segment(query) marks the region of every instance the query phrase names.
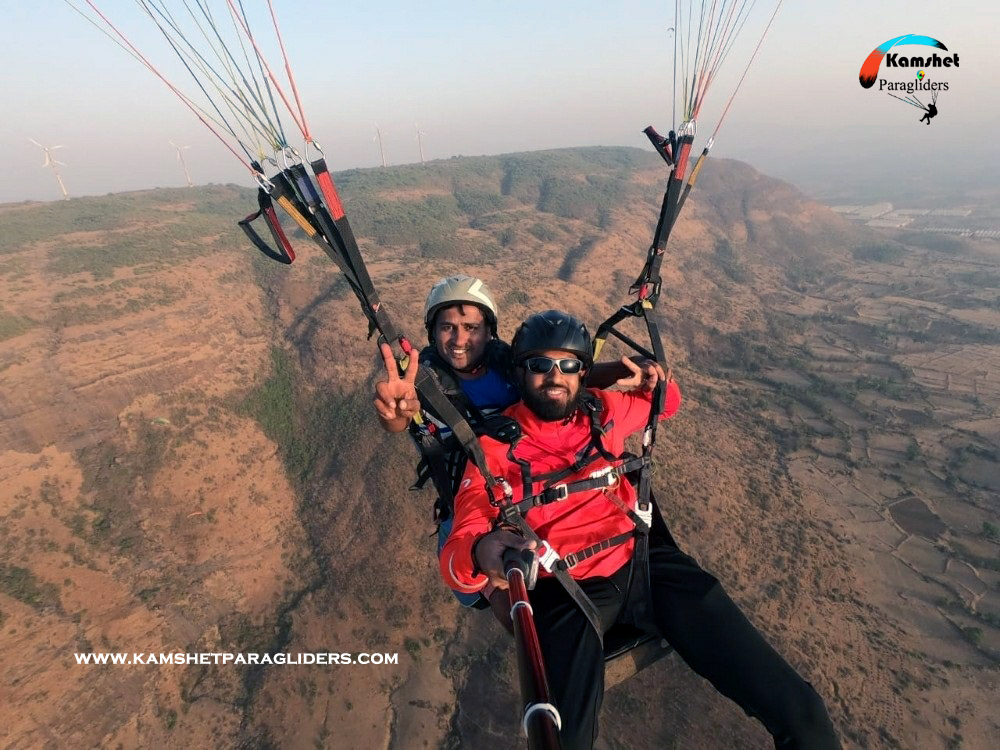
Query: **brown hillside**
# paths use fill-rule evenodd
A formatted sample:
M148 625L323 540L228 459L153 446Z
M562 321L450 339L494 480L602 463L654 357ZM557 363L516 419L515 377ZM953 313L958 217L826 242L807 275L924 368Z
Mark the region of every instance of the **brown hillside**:
M459 610L436 576L429 492L411 494L413 448L377 429L368 396L379 365L353 295L321 252L300 238L296 263L285 269L252 254L233 224L254 201L249 191L219 186L0 208L0 657L5 661L3 746L414 747L510 748L518 743L516 679L508 638L487 615ZM656 493L679 543L720 577L755 622L825 696L848 747L987 748L1000 742L992 704L1000 652L997 493L1000 308L982 278L1000 273L994 247L969 245L956 254L911 246L891 264L865 260L864 247L886 240L862 232L790 187L736 162L708 162L671 240L658 314L686 405L661 436ZM433 279L463 271L483 276L500 297L502 337L528 312L558 306L596 324L621 304L646 255L666 175L656 158L630 149L581 149L443 161L414 167L348 172L337 177L376 285L395 319L420 343L422 298ZM771 747L767 734L672 656L607 694L599 747ZM77 665L75 652L398 652L399 664L379 666Z

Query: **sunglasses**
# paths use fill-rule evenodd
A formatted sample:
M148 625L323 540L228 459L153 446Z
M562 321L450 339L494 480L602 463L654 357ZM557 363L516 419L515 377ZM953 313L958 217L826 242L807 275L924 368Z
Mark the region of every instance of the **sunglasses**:
M580 373L584 363L580 359L572 358L553 359L553 358L541 356L537 356L526 359L523 364L529 372L537 374L546 374L550 372L554 366L558 366L561 373L568 375Z

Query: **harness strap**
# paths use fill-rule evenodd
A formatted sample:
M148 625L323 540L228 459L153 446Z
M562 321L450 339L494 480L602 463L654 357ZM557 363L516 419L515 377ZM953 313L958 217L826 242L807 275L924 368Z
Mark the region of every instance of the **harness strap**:
M414 490L422 489L428 479L432 481L439 498L433 509L433 521L439 524L452 516L454 504L454 478L449 466L449 456L442 442L433 435L410 432L423 458L417 466L417 482L409 489Z
M411 489L421 489L429 479L433 481L438 496L434 504L433 522L440 524L454 514L454 499L469 457L468 452L453 434L437 429L435 422L426 420L427 416L453 427L429 402L421 400L421 411L409 425L409 431L421 455L421 460L417 467L417 479ZM485 415L468 397L449 367L429 345L420 352L420 368L430 373L439 390L458 411L477 436L485 435L504 443L514 442L520 433L520 427L513 419L497 414ZM497 359L501 352L509 352L509 347L494 339L488 347L492 351L491 359ZM425 429L418 428L420 423L427 424Z
M654 303L660 292L661 284L660 269L669 237L679 212L690 150L694 138L692 134L684 133L678 138L676 147L672 149L675 161L670 174L653 240L644 267L629 291L639 292L642 298L651 299ZM656 147L653 135L647 134ZM654 343L658 340L652 339Z
M336 240L338 236L338 231L322 200L305 168L300 162L290 166L287 170L303 201L308 207L319 230L331 246L336 247ZM360 290L361 288L357 267L350 263L347 263L349 269L341 268L352 277Z
M636 539L629 579L629 587L626 597L631 613L631 620L635 626L648 632L657 632L652 607L652 599L648 560L649 534L638 534Z
M576 552L564 556L561 561L556 564L565 569L571 569L581 562L591 557L600 552L625 543L637 535L635 531L629 531L599 542Z
M398 339L394 326L384 312L379 317L375 312L380 306L374 289L366 290L360 277L358 267L366 279L367 272L358 254L356 263L350 262L342 238L322 205L306 204L298 195L304 191L307 200L311 201L315 191L304 170L300 170L298 176L290 169L277 173L270 180L270 195L338 267L344 275L369 321L369 337L376 328L390 342ZM345 216L342 222L350 229Z
M522 467L522 479L527 483L528 492L535 482L554 482L577 473L602 457L598 453L593 451L592 445L588 444L580 453L572 464L562 469L537 475L530 474L530 465L527 474ZM519 463L519 459L511 459Z
M665 403L666 389L663 381L658 381L653 391L649 415L642 439L642 456L650 460L655 441L657 428L660 415L663 411ZM651 472L647 466L640 473L636 510L648 521L651 517L650 495L651 491ZM667 361L657 325L652 315L652 308L644 308L644 317L656 357L656 361L661 362Z
M514 505L520 512L524 513L534 507L560 501L566 499L568 495L590 490L607 488L615 486L624 475L636 470L640 470L649 464L649 458L644 456L630 459L619 466L596 472L589 478L567 483L552 485L541 492L518 502Z
M533 494L533 483L541 481L555 481L576 473L595 461L600 456L611 462L620 459L604 449L602 439L606 430L613 426L613 420L604 428L600 423L600 415L603 410L603 403L591 393L585 392L580 404L587 412L590 422L590 441L573 463L569 467L535 476L531 474L530 462L515 456L513 452L515 445L512 441L507 453L508 460L519 465L521 476L523 498L530 498Z
M600 417L604 407L603 403L599 398L591 397L584 400L583 405L589 415L591 444L598 454L606 460L611 461L619 460L621 456L615 456L604 448L603 441L604 435L614 427L614 421L610 420L607 425L601 425Z
M645 322L652 347L652 359L658 362L665 362L666 358L658 328L653 316L655 297L649 298L642 296L632 304L624 306L600 326L594 338L594 357L597 358L609 333L625 338L617 333L614 326L629 316L642 317ZM651 459L659 417L663 410L666 396L665 384L659 380L653 391L648 419L642 435L642 456ZM651 473L647 464L640 473L637 490L637 513L648 526L651 520L652 508L650 501L651 483Z
M408 489L412 491L422 490L428 481L432 479L432 468L426 457L422 456L416 467L416 478L414 482ZM423 450L418 438L413 438L418 444L418 450Z
M270 197L263 188L258 188L258 211L249 215L237 223L255 247L268 257L283 264L291 264L295 258L295 253L281 226L273 207ZM277 250L268 245L252 226L252 222L263 216L277 248Z
M369 337L376 328L388 343L399 339L393 324L384 309L380 298L374 287L367 269L361 257L356 238L349 223L324 159L320 158L310 163L313 171L330 211L323 209L321 218L328 241L349 268L362 297L362 307L369 320Z

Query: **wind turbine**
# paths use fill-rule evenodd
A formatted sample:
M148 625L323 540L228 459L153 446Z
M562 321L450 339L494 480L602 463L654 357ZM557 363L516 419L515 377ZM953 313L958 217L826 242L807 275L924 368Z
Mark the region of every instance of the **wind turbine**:
M423 163L425 162L423 150L422 145L422 136L427 134L427 133L419 129L419 125L415 122L416 138L418 145L419 152L420 158L420 162Z
M182 154L182 151L191 147L189 146L179 146L172 141L169 141L170 145L176 149L178 161L180 162L184 171L188 187L192 187L193 185L187 166Z
M51 167L61 190L64 200L68 200L69 196L60 174L56 165L68 166L64 163L57 160L52 156L51 152L65 146L59 145L49 147L45 146L31 138L28 138L29 141L43 150L45 158L42 167Z
M381 159L382 167L387 167L386 155L385 156L381 130L375 122L375 128L376 134L373 140L378 142Z

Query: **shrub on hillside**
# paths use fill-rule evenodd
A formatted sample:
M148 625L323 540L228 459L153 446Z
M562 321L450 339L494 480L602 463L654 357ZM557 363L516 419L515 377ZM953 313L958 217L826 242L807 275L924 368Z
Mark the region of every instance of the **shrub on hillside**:
M716 241L714 257L716 265L723 271L730 280L739 284L746 283L749 279L749 274L745 266L739 259L736 252L729 241L725 238L721 238Z
M557 239L559 235L558 232L549 225L539 222L528 228L529 233L542 242L551 242Z
M855 260L871 262L881 262L885 263L894 261L906 254L906 248L901 244L893 242L884 242L880 243L869 243L860 245L854 248L852 254Z
M952 255L961 253L969 249L966 241L960 237L952 235L933 232L919 232L905 236L904 241L908 244Z
M426 258L442 259L457 258L462 254L462 247L457 238L454 234L436 233L419 240L419 253L421 257Z
M456 188L454 195L459 210L473 218L502 209L504 205L503 196L496 192L463 188Z
M0 311L0 342L18 336L31 328L36 324L30 319L25 317L10 314Z

